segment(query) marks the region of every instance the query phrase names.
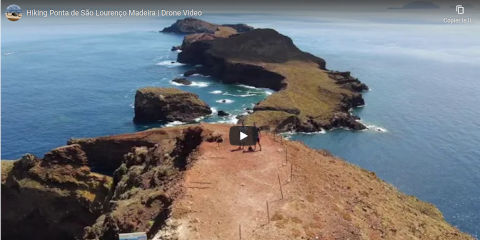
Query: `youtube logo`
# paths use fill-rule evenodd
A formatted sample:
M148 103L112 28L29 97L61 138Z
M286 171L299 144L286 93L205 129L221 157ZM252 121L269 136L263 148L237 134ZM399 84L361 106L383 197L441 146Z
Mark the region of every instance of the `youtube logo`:
M250 126L234 126L230 128L229 134L230 144L232 145L239 146L243 146L254 145L257 143L258 131L256 127Z

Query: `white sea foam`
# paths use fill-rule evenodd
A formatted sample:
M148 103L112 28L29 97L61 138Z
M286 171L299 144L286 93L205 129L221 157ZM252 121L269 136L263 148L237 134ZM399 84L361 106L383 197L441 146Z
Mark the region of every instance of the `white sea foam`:
M190 85L186 85L172 81L170 81L171 84L177 86L186 86L201 87L205 87L209 86L209 83L205 82L200 82L192 81Z
M218 121L218 123L225 123L236 124L238 122L237 115L231 115L226 118L226 119Z
M258 89L255 87L242 84L238 84L237 86L238 86L250 89Z
M208 75L203 75L199 73L195 73L190 76L197 77L211 77Z
M181 63L175 61L169 60L165 60L157 63L155 64L161 66L166 66L170 68L171 67L175 67L184 65L185 64Z
M6 56L11 55L16 53L14 52L6 52L5 54L4 52L4 56Z
M229 99L222 99L215 101L218 103L224 103L229 104L235 102L233 100Z
M367 129L372 131L384 133L389 131L388 130L382 127L381 127L374 125L366 125Z
M134 103L132 103L128 105L133 109L135 108L134 105Z
M211 106L212 115L214 115L218 113L218 110L216 108L212 107Z
M195 122L199 122L205 118L206 117L202 116L194 119Z
M312 132L308 132L302 134L310 135L319 134L325 134L328 132L324 129L322 128L318 131Z
M170 122L164 125L167 127L176 126L181 125L186 123L179 121L172 121L174 122Z
M177 86L184 86L186 85L177 82L171 81L170 82L171 84Z
M220 90L215 90L210 92L212 94L220 94L223 92Z
M272 91L268 90L266 90L265 93L267 95L271 95L274 93Z
M224 93L222 94L228 96L241 97L247 97L254 96L256 95L249 92L245 93L247 94L236 94Z
M209 86L209 83L205 82L202 82L192 81L191 85L188 86L202 87L206 87Z
M180 49L174 50L178 53L181 53L183 51Z
M388 131L387 129L376 125L370 124L365 123L360 120L356 120L356 121L361 123L365 125L366 127L365 131L373 131L383 133L389 132Z

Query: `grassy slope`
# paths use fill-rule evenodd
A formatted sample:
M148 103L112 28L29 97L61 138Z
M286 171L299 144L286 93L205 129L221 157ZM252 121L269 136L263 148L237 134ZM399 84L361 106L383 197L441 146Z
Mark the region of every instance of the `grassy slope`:
M281 108L287 106L290 108L295 108L300 110L299 119L303 121L311 117L319 121L327 121L332 118L333 114L340 110L339 106L343 97L342 94L351 95L351 91L343 88L332 80L325 71L318 68L317 64L310 62L290 61L285 63L253 63L263 67L270 71L278 73L286 77L287 88L276 93L259 103L258 107L268 107ZM246 119L246 123L256 122L260 125L273 125L273 123L292 115L284 112L280 113L276 113L272 111L257 111L250 115Z

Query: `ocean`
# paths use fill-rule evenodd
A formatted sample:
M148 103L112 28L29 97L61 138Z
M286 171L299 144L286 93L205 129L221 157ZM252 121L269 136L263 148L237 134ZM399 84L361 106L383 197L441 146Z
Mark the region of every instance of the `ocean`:
M402 191L434 204L441 210L448 222L477 237L480 233L480 86L478 79L480 66L480 46L478 25L446 25L437 19L400 21L392 18L368 18L356 16L345 19L331 17L264 14L206 14L203 19L218 23L233 23L242 22L258 27L269 27L291 37L299 48L321 57L327 61L327 69L349 71L372 89L364 94L366 106L353 110L370 129L356 132L340 129L312 134L286 134L289 138L301 141L314 148L326 149L352 163L372 171ZM183 36L157 32L174 22L174 18L146 18L134 21L76 22L46 20L14 23L2 21L2 89L1 99L2 128L1 159L17 159L27 152L41 156L51 149L65 144L69 138L102 136L144 130L161 124L137 125L133 123L133 102L136 89L148 86L163 86L176 87L196 93L211 106L214 111L223 110L230 113L229 117L219 117L214 114L198 121L219 122L235 122L237 116L246 113L246 109L271 94L271 90L238 85L226 85L209 76L191 76L192 86L177 86L170 81L192 67L175 62L177 53L170 51L171 47L181 43ZM176 121L167 125L183 124Z

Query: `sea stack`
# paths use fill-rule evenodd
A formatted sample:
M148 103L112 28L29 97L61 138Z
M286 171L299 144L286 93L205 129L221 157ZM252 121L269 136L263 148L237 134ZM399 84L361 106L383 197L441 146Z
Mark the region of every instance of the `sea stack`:
M198 95L177 89L173 88L148 87L137 90L135 97L135 113L134 122L138 123L161 122L179 121L186 122L191 122L198 118L212 113L210 107L203 101L199 99Z

